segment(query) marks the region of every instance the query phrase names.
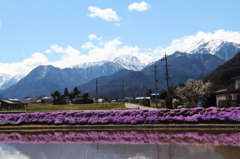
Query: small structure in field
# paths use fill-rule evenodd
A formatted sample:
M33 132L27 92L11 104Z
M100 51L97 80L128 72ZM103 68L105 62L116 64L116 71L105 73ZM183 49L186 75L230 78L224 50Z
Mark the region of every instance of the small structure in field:
M53 102L53 98L49 97L45 97L41 98L40 102L41 100L41 104L52 103Z
M27 104L31 103L35 103L37 101L35 99L31 98L27 98L23 100L23 103L29 103Z
M0 100L0 110L13 110L26 109L26 107L24 107L28 104L26 104L21 101L17 99L9 99L7 100Z

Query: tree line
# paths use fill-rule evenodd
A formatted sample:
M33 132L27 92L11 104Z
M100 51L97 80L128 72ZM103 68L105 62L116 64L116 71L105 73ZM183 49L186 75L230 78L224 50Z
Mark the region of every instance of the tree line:
M54 105L65 104L73 103L74 104L84 104L93 103L93 100L89 99L89 93L84 93L82 94L80 90L79 91L77 87L76 86L70 94L67 87L66 89L65 87L64 92L62 95L61 92L57 91L53 92L51 95L53 99L53 103Z

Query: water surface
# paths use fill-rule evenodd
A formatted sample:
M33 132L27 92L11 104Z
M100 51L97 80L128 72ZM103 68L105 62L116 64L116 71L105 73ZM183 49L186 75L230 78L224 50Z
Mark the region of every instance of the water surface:
M0 133L0 158L8 159L80 159L130 159L159 159L157 158L166 159L193 159L191 158L200 159L240 159L240 131L228 131L224 130L210 131L206 130L196 131L174 131L158 130L136 131L92 131L86 130L82 131L78 131L56 131L30 132L32 133L24 132L8 132Z

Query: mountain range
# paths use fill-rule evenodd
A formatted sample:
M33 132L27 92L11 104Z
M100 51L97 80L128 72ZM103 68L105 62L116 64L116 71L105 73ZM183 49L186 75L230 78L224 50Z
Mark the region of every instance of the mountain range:
M63 92L64 88L68 88L70 91L77 86L83 92L87 92L94 96L96 88L96 81L98 78L99 88L99 92L103 93L112 99L116 98L120 98L120 91L124 84L125 96L136 96L144 93L141 92L144 86L148 88L154 89L154 79L155 77L153 73L154 69L153 65L146 67L140 71L136 71L123 69L120 69L111 75L100 76L100 70L111 70L113 66L106 67L106 62L104 65L104 69L94 66L86 68L88 69L92 68L94 73L87 77L92 77L92 79L86 82L82 81L87 79L80 80L84 75L79 73L79 68L69 69L71 68L63 69L57 68L50 65L46 66L40 66L36 68L16 84L7 89L3 90L1 94L7 97L24 99L23 98L28 96L35 98L38 96L49 95L57 90ZM226 61L215 55L207 54L185 54L187 53L176 52L176 53L168 57L169 71L169 75L171 79L171 85L176 85L180 83L184 83L187 79L191 77L195 79L199 77L198 74L209 73ZM159 79L158 90L166 89L164 60L163 62L161 59L156 62L157 70L157 78ZM103 74L107 71L104 71Z
M0 90L6 89L7 88L15 84L21 79L24 77L25 77L25 75L19 74L18 74L14 76L9 75L5 74L0 74Z
M166 89L166 75L165 77L166 69L166 62L164 58L158 59L154 62L147 65L147 63L139 61L138 58L131 55L123 55L116 58L112 61L103 61L79 64L70 68L60 69L50 65L44 66L39 66L31 71L30 73L15 84L8 88L0 91L3 96L10 98L17 98L22 99L27 96L34 98L44 95L50 96L50 94L57 90L63 92L64 88L68 88L70 92L77 86L82 92L88 92L93 95L94 95L96 88L96 79L98 79L99 85L99 92L103 93L111 98L119 97L121 88L123 87L123 80L124 83L125 96L131 96L135 95L142 90L145 85L148 88L154 89L154 65L156 64L157 77L159 81L158 84L158 90ZM178 51L171 55L167 58L170 81L170 86L174 86L185 82L188 78L201 79L219 66L223 64L227 59L236 54L235 51L240 50L240 45L229 42L219 41L220 40L212 41L206 41L202 40L197 43L189 50L185 52L180 52Z
M145 64L141 63L137 58L131 55L123 55L125 56L120 56L113 61L103 61L90 63L86 63L76 66L69 68L62 69L54 67L50 65L44 66L39 66L31 71L26 77L22 79L16 84L12 86L7 89L1 91L1 95L2 94L7 97L24 99L24 97L30 96L35 99L37 96L41 96L45 95L49 96L53 92L57 90L63 92L64 88L68 88L70 90L79 85L90 81L91 80L100 76L108 76L113 74L122 69L130 69L139 70L143 68Z

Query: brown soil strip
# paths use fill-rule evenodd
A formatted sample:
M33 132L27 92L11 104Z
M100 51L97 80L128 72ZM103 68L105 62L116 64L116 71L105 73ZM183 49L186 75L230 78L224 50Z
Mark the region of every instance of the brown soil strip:
M142 124L132 125L126 124L116 125L112 124L106 125L50 125L30 124L28 125L8 126L0 126L0 130L3 131L11 131L15 130L28 131L43 131L64 130L166 130L164 129L171 130L171 129L178 130L211 130L209 129L216 130L240 130L240 124Z

